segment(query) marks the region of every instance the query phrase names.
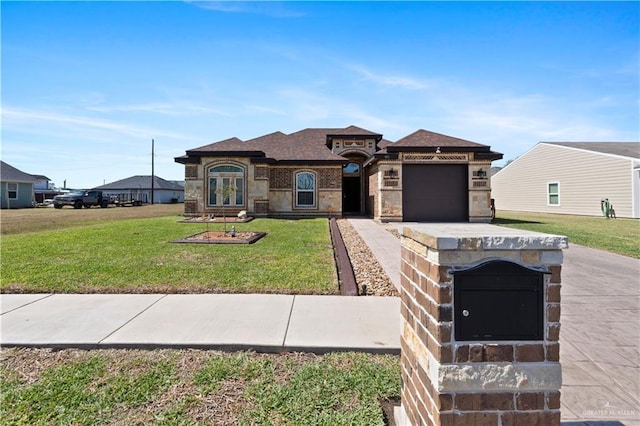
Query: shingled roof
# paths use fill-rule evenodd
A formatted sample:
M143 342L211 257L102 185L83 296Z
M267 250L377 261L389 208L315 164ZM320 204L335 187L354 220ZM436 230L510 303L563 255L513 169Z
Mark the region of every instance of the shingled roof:
M151 190L151 176L147 175L137 175L93 188L100 190L129 190L133 189L140 190ZM166 180L157 176L154 176L153 184L155 190L162 190L183 191L184 189L181 185Z
M601 153L640 159L640 142L541 142L541 143L560 146L591 151Z
M404 148L411 148L411 150L415 150L415 148L445 148L486 149L490 147L466 140L445 135L421 129L395 142L388 150L393 151L408 150Z
M344 128L307 128L288 135L279 131L252 139L243 141L235 137L193 149L187 151L185 156L176 157L175 160L180 163L191 162L193 157L205 156L230 156L253 157L254 161L277 162L324 162L346 163L347 159L332 152L328 147L331 138L341 136L372 136L378 140L382 138L380 134L354 126Z
M403 152L440 152L471 151L475 153L476 158L496 160L502 158L503 154L492 151L489 146L450 136L421 129L399 140L392 144L386 146L386 151L390 153Z
M366 137L376 139L379 150L375 156L390 154L397 156L398 152L408 151L433 152L438 148L443 152L450 151L472 151L476 153L476 158L495 159L502 159L502 154L491 151L489 146L420 129L394 143L384 139L381 134L352 125L345 128L308 128L289 134L276 132L245 141L234 137L187 151L185 156L176 157L175 161L183 164L200 162L198 157L207 156L226 156L251 157L253 162L306 163L323 162L345 163L347 159L332 152L331 147L333 138L340 137Z
M14 167L3 161L0 161L0 181L5 182L35 183L37 180L34 176L24 172Z
M271 134L252 139L245 143L264 153L266 158L280 162L293 161L341 161L342 157L335 155L324 146L324 142L320 143L318 139L306 134L302 132L298 132L297 134L287 135L281 132L276 132Z

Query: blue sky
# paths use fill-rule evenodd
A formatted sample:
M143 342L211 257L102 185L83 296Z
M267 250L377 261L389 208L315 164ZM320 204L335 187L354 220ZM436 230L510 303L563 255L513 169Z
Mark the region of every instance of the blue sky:
M26 172L46 175L58 185L88 188L132 176L151 173L151 138L155 139L155 172L168 180L183 180L184 168L172 160L189 149L234 136L247 139L280 130L286 133L309 127L342 127L354 124L380 133L393 141L421 128L486 144L505 155L499 165L524 153L539 141L639 141L640 3L636 2L257 2L1 2L2 29L2 160Z

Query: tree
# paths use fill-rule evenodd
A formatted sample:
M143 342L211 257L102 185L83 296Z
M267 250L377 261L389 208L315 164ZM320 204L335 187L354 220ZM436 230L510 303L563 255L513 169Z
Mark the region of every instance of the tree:
M227 231L226 222L226 208L229 204L230 198L232 194L234 194L237 188L232 185L223 185L214 191L221 197L222 201L222 208L224 228L224 235L226 236Z

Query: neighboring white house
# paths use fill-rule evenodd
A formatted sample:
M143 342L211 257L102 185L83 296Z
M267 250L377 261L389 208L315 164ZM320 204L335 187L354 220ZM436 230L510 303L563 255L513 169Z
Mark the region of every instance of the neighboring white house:
M137 200L146 203L151 203L152 181L151 176L134 176L94 188L93 189L101 190L108 195L123 196L127 200ZM174 203L184 203L184 186L177 183L168 181L157 176L153 177L153 202L157 204Z
M615 210L617 217L632 218L640 218L640 142L540 142L527 152L495 174L492 179L492 194L497 210L567 214L596 216L602 215L601 201L607 198Z

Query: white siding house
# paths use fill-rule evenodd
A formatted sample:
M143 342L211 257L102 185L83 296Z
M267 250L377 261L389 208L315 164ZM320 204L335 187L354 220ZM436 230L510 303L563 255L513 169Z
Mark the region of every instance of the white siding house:
M598 216L602 214L600 200L607 198L615 209L617 217L626 218L640 218L640 142L540 142L530 150L495 174L492 178L492 197L498 210Z

